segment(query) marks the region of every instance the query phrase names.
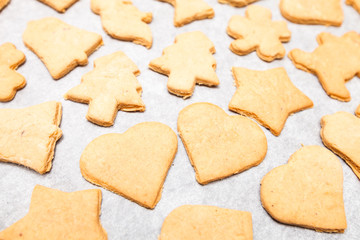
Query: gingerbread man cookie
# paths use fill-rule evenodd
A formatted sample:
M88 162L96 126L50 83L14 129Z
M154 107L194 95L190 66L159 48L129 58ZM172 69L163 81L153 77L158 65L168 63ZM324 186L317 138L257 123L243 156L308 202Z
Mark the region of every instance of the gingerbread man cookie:
M256 1L259 1L257 0L218 0L218 2L224 4L228 4L235 7L242 7L247 5Z
M57 12L62 13L63 13L76 2L80 0L37 0L49 6L57 11Z
M288 29L285 21L271 21L271 11L263 7L255 5L252 5L246 8L245 17L237 15L231 17L227 29L227 33L236 40L231 43L230 50L239 55L245 55L255 50L261 59L269 62L275 59L282 59L285 55L285 49L281 43L282 42L288 42L291 37L291 33Z
M4 102L11 101L14 97L18 89L22 89L26 85L26 81L24 77L20 74L15 71L18 67L25 62L25 55L21 51L17 50L13 44L9 43L4 44L0 45L0 101Z
M58 79L62 77L72 70L78 65L86 65L88 62L88 56L103 44L101 35L83 30L69 25L58 19L53 17L48 17L38 20L30 21L23 35L23 40L26 46L37 55L43 62L54 79Z
M356 75L360 77L360 35L355 32L349 32L340 37L335 36L329 33L322 32L317 37L317 41L319 45L311 54L298 49L290 50L289 57L297 68L317 75L318 78L322 86L328 95L333 98L342 101L351 101L351 96L345 85L346 81L350 80Z
M208 39L206 35L198 31L180 34L176 37L174 44L164 49L162 56L151 61L149 65L150 69L160 73L168 75L169 77L167 85L168 91L178 96L182 96L184 99L190 97L193 93L196 83L198 84L210 86L215 86L219 84L219 80L215 72L216 66L215 58L211 55L215 53L215 49L213 43Z
M112 37L120 40L127 41L131 41L149 48L152 46L152 35L150 27L148 25L152 20L152 13L148 12L142 12L137 9L130 1L118 0L91 0L91 8L93 12L101 16L101 19L104 30Z

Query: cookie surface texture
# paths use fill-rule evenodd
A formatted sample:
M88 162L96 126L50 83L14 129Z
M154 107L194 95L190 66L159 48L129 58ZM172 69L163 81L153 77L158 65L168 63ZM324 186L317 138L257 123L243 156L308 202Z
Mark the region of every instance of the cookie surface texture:
M197 20L208 19L213 18L214 16L214 9L203 0L158 0L160 1L169 3L174 6L175 10L174 19L174 26L179 27Z
M330 97L342 101L351 101L351 96L345 85L346 81L350 80L356 75L360 77L360 34L353 32L349 32L340 37L335 36L329 33L322 32L317 37L317 41L319 45L312 53L305 52L299 49L295 49L289 52L289 57L297 68L314 74L317 76L323 88Z
M276 59L282 59L285 55L285 49L282 44L282 42L288 42L291 37L291 32L288 30L286 21L272 21L271 11L266 8L256 5L252 5L246 8L245 17L238 15L232 16L228 24L227 33L236 40L231 43L230 48L235 54L244 55L256 50L257 54L262 60L270 62Z
M80 0L37 0L49 6L54 9L60 13L63 13L76 2Z
M360 13L360 0L346 0L346 4L350 5L350 6L354 7L355 10Z
M213 206L199 205L183 205L173 210L165 219L163 223L159 240L194 240L192 239L201 240L253 240L252 223L252 217L250 212L221 208Z
M11 101L15 97L16 91L22 89L26 85L26 81L24 77L20 74L15 71L18 67L25 62L25 55L21 51L17 50L13 44L9 43L4 44L0 45L0 101L3 102Z
M254 2L259 1L257 0L218 0L219 3L228 4L235 7L242 7Z
M54 79L58 79L62 77L79 65L86 65L88 62L88 56L103 44L101 35L74 27L54 17L48 17L38 20L34 20L29 22L23 36L23 40L26 46L38 56L43 62Z
M0 239L7 240L53 240L66 239L89 240L106 240L108 236L102 227L99 220L101 203L101 191L98 189L85 190L69 193L58 190L36 185L33 191L29 211L27 215L0 233Z
M4 8L9 4L10 0L0 0L0 11Z
M118 110L129 111L145 111L145 106L140 96L141 96L142 88L135 76L141 73L133 61L126 56L123 52L119 51L99 58L94 61L94 70L91 71L83 76L80 84L71 89L65 94L64 98L74 101L89 104L89 109L86 118L93 123L103 126L112 126Z
M321 137L324 145L332 151L343 159L352 169L360 180L360 119L352 114L345 112L338 112L333 114L324 116L321 121Z
M55 145L58 139L62 136L62 132L59 127L61 119L62 111L60 102L51 101L21 109L0 109L0 161L5 162L11 162L31 168L41 174L50 171L54 154Z
M106 32L112 37L120 40L127 41L131 41L149 48L152 46L152 33L150 28L148 25L152 20L152 13L148 12L143 12L137 9L130 1L116 0L91 0L91 8L94 13L100 15L103 27Z
M177 136L169 127L161 123L155 122L145 122L136 125L130 128L123 134L113 133L100 136L88 144L81 156L80 163L81 172L84 178L93 184L101 186L130 200L144 207L153 209L161 197L162 187L177 150Z
M230 176L248 169L261 163L266 155L267 149L267 143L266 136L258 125L250 119L238 115L230 116L218 106L208 103L195 103L186 107L179 113L178 122L178 131L185 147L190 161L196 172L196 179L200 184L204 184Z
M276 68L264 71L251 70L239 67L233 67L232 70L237 89L229 104L229 108L230 110L253 118L262 125L267 128L276 136L280 135L281 132L289 115L313 106L313 102L303 93L297 88L293 84L289 78L284 68Z
M212 42L208 39L206 35L198 31L193 32L189 32L178 35L175 39L175 43L172 45L165 48L161 57L152 60L149 65L150 69L165 75L169 76L167 85L168 91L178 96L182 96L184 99L190 97L193 93L196 83L199 84L209 86L214 86L219 85L219 80L215 72L216 66L215 58L211 55L215 53L215 48Z
M280 0L280 10L282 15L287 19L292 22L300 24L315 24L326 25L339 26L343 23L344 15L341 6L341 0L285 0Z
M275 168L265 175L262 180L260 192L262 205L269 214L276 220L282 223L292 225L313 229L320 232L344 232L347 226L346 221L343 199L343 176L342 167L339 160L335 155L325 148L318 146L305 146L294 153L290 158L287 164Z

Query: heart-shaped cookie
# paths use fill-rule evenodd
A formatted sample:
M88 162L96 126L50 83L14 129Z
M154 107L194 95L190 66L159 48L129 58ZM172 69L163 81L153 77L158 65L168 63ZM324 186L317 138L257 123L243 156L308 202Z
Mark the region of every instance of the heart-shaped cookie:
M269 214L276 220L282 223L299 226L312 229L323 232L343 232L347 227L343 199L343 176L342 167L339 160L335 155L325 148L318 146L305 146L294 153L290 158L287 164L273 169L262 179L260 192L262 205Z
M101 186L126 198L137 203L142 206L148 208L153 209L161 197L162 187L177 150L177 136L171 128L161 123L155 122L146 122L135 125L122 134L114 133L102 135L89 143L82 154L80 161L81 172L84 178L93 184Z
M201 184L206 184L210 182L224 178L243 171L261 163L265 156L267 151L267 142L265 134L257 124L248 118L238 115L234 116L230 116L218 106L208 103L196 103L186 107L179 113L178 122L178 131L185 147L191 163L195 169L197 181Z

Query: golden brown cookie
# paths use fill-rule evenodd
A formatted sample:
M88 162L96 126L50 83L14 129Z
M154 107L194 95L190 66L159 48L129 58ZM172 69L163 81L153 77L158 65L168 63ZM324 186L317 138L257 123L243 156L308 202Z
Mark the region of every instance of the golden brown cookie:
M218 2L224 4L228 4L235 7L242 7L259 0L218 0Z
M192 22L198 20L206 19L210 19L214 17L214 9L203 0L158 0L160 1L169 3L174 6L175 10L174 19L174 26L176 27L180 27L184 25Z
M196 172L196 179L201 184L206 184L213 181L221 179L246 170L261 163L266 155L267 149L267 143L266 136L258 125L250 119L238 115L234 116L230 116L218 106L208 103L195 103L186 107L179 113L178 120L178 131L185 147L190 161Z
M0 0L0 11L4 8L9 4L10 0Z
M89 240L107 240L107 235L99 220L101 204L101 191L98 189L85 190L69 193L58 190L36 185L33 191L29 211L27 215L0 233L0 239L5 240L55 240L66 239Z
M59 127L61 119L62 111L60 102L51 101L21 109L0 109L0 161L5 162L11 162L28 167L42 174L50 171L54 154L55 145L58 139L62 136L62 132Z
M100 15L103 27L106 32L112 37L120 40L127 41L131 41L149 48L152 46L152 35L150 27L148 25L152 20L152 13L139 11L130 1L118 0L91 0L91 8L94 13Z
M49 6L54 9L60 13L63 13L76 2L79 0L37 0Z
M249 212L235 210L203 205L183 205L173 210L165 219L161 229L159 240L229 240L252 240L253 238L251 213Z
M24 77L20 74L15 71L20 65L24 63L26 59L24 54L20 51L16 49L14 45L10 43L6 43L1 45L0 46L0 101L3 102L11 101L14 97L17 91L21 89L26 85L26 81Z
M155 122L146 122L135 125L122 134L114 133L102 135L88 144L81 156L80 163L81 173L86 180L94 184L105 188L130 200L144 207L153 209L161 198L162 187L177 150L177 137L171 128L161 123Z
M284 0L280 0L280 6L281 14L287 19L292 22L300 24L316 24L325 25L340 26L342 23L344 18L340 0Z
M345 112L338 112L333 114L322 117L321 122L322 129L321 130L321 137L324 144L328 148L343 159L352 169L360 180L360 119L352 114Z
M351 101L351 96L345 85L346 81L350 80L356 75L360 77L360 35L357 33L352 31L345 34L340 38L329 33L320 33L317 37L317 41L319 45L311 54L298 49L290 50L289 57L297 68L314 74L317 76L322 86L328 95L333 98L342 101Z
M54 17L48 17L38 20L30 21L23 35L23 40L26 46L38 56L43 62L54 79L58 79L64 76L78 65L86 65L88 61L87 57L103 44L101 35L83 30L72 26Z
M285 55L285 49L281 43L290 41L291 36L291 32L288 30L286 21L272 21L271 11L266 8L256 5L252 5L246 8L245 17L238 15L232 16L228 24L227 33L236 40L231 43L230 50L239 55L245 55L256 50L257 54L262 60L270 62L276 59L282 59Z
M313 106L313 102L292 83L287 74L284 68L276 68L263 71L251 70L239 67L233 67L232 70L237 89L229 104L229 109L233 111L253 118L262 125L270 130L275 136L279 136L289 115Z
M360 0L346 0L346 4L350 5L351 6L357 11L360 13Z
M74 101L89 104L89 109L86 118L93 123L103 126L109 126L113 125L118 110L129 111L145 111L145 106L140 96L141 96L142 88L135 76L139 75L140 72L136 65L123 52L119 51L112 54L98 58L94 62L94 70L91 71L83 76L80 84L70 90L65 94L64 98Z
M355 113L356 116L360 117L360 105L359 105L356 110Z
M173 45L169 46L163 50L163 54L162 56L151 61L148 67L152 70L169 76L167 85L168 91L178 96L182 96L184 99L190 97L193 93L196 84L210 86L215 86L219 84L219 80L215 72L216 66L215 58L211 55L215 53L215 48L212 42L208 39L206 35L198 31L183 33L177 36Z
M260 193L262 205L269 214L276 220L282 223L292 225L313 229L320 232L344 232L347 226L346 221L343 199L343 176L342 167L338 158L328 150L319 146L305 146L294 153L290 158L287 164L275 168L265 175L261 182L261 188Z

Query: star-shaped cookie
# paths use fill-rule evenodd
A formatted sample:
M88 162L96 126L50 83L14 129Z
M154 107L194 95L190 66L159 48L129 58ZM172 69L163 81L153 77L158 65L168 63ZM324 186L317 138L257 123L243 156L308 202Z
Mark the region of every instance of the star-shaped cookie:
M179 27L192 22L196 20L200 20L214 17L214 9L203 0L158 0L160 1L169 3L174 6L175 10L174 19L174 26Z
M76 2L80 0L37 0L49 6L57 11L57 12L62 13L63 13Z
M107 235L99 221L101 201L101 191L97 189L86 190L68 193L58 190L36 185L33 191L29 211L27 215L0 233L0 239L8 240L53 240L66 239L89 240L107 240Z
M257 0L218 0L218 2L224 4L228 4L235 7L242 7L247 5L256 1L259 1Z
M118 0L91 0L91 8L93 12L100 15L103 27L106 32L112 37L120 40L127 41L131 41L149 48L152 46L152 35L150 27L148 25L152 20L152 13L148 12L143 12L137 9L130 1Z
M303 93L297 88L293 84L290 80L284 68L276 68L264 71L249 70L249 69L238 67L233 67L232 70L237 89L229 104L229 109L233 111L253 118L259 122L262 125L267 128L276 136L280 135L281 132L289 115L313 106L313 102Z
M18 67L25 62L25 55L21 51L17 50L13 44L9 43L5 43L0 46L0 101L4 102L11 101L15 95L17 90L22 89L26 85L26 81L24 77L20 74L15 71Z
M350 6L354 7L354 9L360 13L360 0L346 0L346 4L350 5Z
M142 88L135 76L139 75L140 72L136 65L123 52L119 51L112 54L99 58L94 61L94 70L91 71L83 76L80 84L70 90L65 94L64 98L74 101L89 104L89 109L86 118L93 123L103 126L112 126L118 110L129 111L145 111L145 106L140 96L141 96Z
M356 75L360 78L360 34L352 31L347 33L340 37L335 36L329 33L320 33L317 37L317 41L319 45L311 54L298 49L290 50L289 57L297 68L314 74L317 76L322 86L328 95L333 98L342 101L351 101L351 96L345 85L346 81L350 80Z
M151 61L149 65L150 69L160 73L168 75L169 77L167 85L168 91L178 96L182 96L184 99L190 97L193 93L196 83L201 85L214 86L219 85L219 80L215 72L216 66L215 58L211 55L215 53L215 48L212 42L208 39L206 35L198 31L193 32L189 32L178 35L175 39L175 43L163 50L163 54L162 56Z
M288 30L286 21L272 21L271 11L266 8L256 5L252 5L246 8L245 17L238 15L232 16L227 27L227 33L236 40L231 43L230 50L239 55L245 55L255 50L260 58L269 62L275 59L282 59L285 55L285 49L281 43L290 41L291 36L291 32Z
M338 112L333 114L322 117L321 122L322 129L321 130L321 137L324 144L327 147L342 158L352 169L360 180L360 119L352 114L347 112Z

